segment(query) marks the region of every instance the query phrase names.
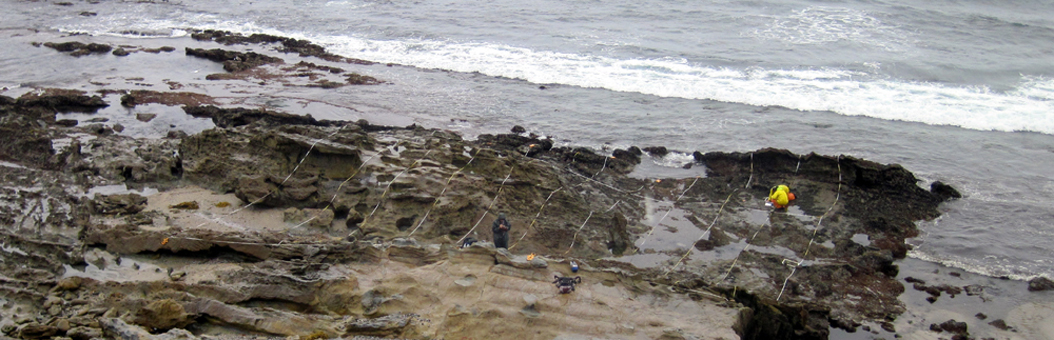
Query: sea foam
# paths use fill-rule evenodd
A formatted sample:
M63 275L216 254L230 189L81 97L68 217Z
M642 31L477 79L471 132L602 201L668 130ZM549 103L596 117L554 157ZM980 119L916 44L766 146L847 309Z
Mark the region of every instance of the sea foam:
M534 50L499 44L413 40L374 40L350 37L310 37L325 44L336 52L374 61L514 78L542 84L562 84L691 99L704 99L763 106L779 106L806 111L829 111L845 115L955 126L971 129L1005 131L1028 131L1054 134L1054 80L1024 76L1020 85L1011 91L996 92L984 87L961 86L870 77L860 72L831 68L794 70L746 69L719 68L682 61L643 59L619 59Z
M1018 86L1008 91L993 91L986 87L899 80L858 71L834 68L772 69L753 67L742 69L704 65L678 58L620 59L602 56L536 50L503 44L483 42L416 39L374 39L352 35L330 35L281 31L245 22L226 21L209 15L190 15L172 20L154 20L133 26L119 25L119 17L95 27L63 27L59 29L83 31L94 34L122 34L126 32L174 32L166 36L186 34L181 28L216 29L246 34L261 33L311 40L328 48L334 53L372 61L462 72L475 72L492 76L518 79L541 84L560 84L689 99L701 99L761 106L777 106L806 111L828 111L850 116L864 116L887 120L918 122L933 125L946 125L978 130L1025 131L1054 134L1054 79L1023 75ZM881 26L865 18L859 18L865 22ZM811 13L803 13L804 18L813 18ZM856 13L847 13L852 19Z

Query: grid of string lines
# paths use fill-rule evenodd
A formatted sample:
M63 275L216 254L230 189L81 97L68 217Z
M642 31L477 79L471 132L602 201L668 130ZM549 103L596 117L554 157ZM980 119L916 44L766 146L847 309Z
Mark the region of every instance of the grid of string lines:
M638 194L644 187L631 191L620 189L595 179L606 168L608 156L600 170L588 177L567 167L566 171L585 180L629 196L645 200L659 200L643 195ZM449 187L454 177L463 171L476 159L481 148L477 148L466 164L453 173L447 180L442 190L423 218L409 235L413 235L424 223L426 218L436 206ZM505 185L516 168L514 163L500 185L498 190L483 214L470 230L458 240L459 244L476 229L494 207L504 190ZM705 231L673 266L667 269L663 275L667 275L689 256L693 247L709 233L716 223L733 195L739 190L730 193ZM818 220L809 243L804 252L803 257L808 255L818 230L822 227L822 221L836 206L840 198L842 178L839 155L838 160L838 188L834 202ZM362 223L366 223L384 202L384 198L394 181L431 155L432 151L431 149L404 169L387 184L375 207ZM516 247L536 224L538 219L554 194L564 189L563 185L550 193L527 228L511 249ZM374 156L372 156L362 162L359 167L341 183L323 211L331 208L340 189L347 183L351 181ZM789 280L805 260L783 259L783 264L792 263L793 267L791 272L785 279L777 299L781 298ZM292 177L312 152L321 139L316 139L290 173L283 179L282 185ZM568 248L562 255L568 254L576 243L578 235L596 212L592 210L576 231ZM634 253L644 245L657 227L669 214L669 209L639 242ZM261 202L275 191L271 192L235 210L221 216L228 217ZM212 240L219 243L270 245L275 246L283 244L298 244L295 242L282 242L275 244L247 242ZM679 194L672 204L678 203L696 183L700 178L696 177L689 186ZM750 241L739 253L722 279L722 281L727 278L738 261L739 255L750 247ZM754 174L753 153L750 153L750 173L745 188L751 184ZM556 165L546 161L528 157L526 153L522 156L529 162L542 162L559 169ZM317 214L296 225L301 226L317 218ZM612 211L622 201L617 201L604 212ZM181 239L204 241L203 239L188 237L173 237ZM198 225L199 228L210 222L218 222L217 219L211 219ZM326 137L328 138L342 131L339 129ZM760 229L753 234L752 240L762 230ZM797 172L801 162L800 158L795 170ZM577 153L571 157L575 162Z

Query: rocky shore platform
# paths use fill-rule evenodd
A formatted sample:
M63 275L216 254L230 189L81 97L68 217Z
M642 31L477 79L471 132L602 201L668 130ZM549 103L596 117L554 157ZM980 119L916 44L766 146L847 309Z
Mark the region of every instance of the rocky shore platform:
M221 337L479 339L495 336L533 339L828 339L831 329L869 332L872 326L899 337L894 322L906 311L901 296L908 290L940 295L983 294L978 289L903 278L897 263L910 250L905 240L919 234L915 222L939 218L939 203L959 196L955 189L936 181L927 189L905 168L844 156L800 155L776 148L732 153L696 151L685 167L699 170L699 176L664 178L639 172L641 160L670 152L659 145L606 151L563 145L515 126L510 133L466 137L437 127L376 125L366 120L315 119L311 112L285 112L257 104L251 87L309 88L320 91L353 86L381 86L386 80L345 70L342 65L366 65L370 62L334 55L305 40L210 31L194 33L195 43L215 46L177 48L103 45L81 35L35 45L77 58L179 53L223 67L203 80L169 80L141 89L129 82L92 83L96 90L35 88L0 98L0 278L2 335L25 339L59 338L190 339ZM789 209L775 210L763 204L771 186L788 184L799 198ZM508 250L494 248L489 225L502 212L513 222ZM971 338L964 323L940 320L924 332L935 337ZM558 294L553 276L580 276L582 281L571 294Z

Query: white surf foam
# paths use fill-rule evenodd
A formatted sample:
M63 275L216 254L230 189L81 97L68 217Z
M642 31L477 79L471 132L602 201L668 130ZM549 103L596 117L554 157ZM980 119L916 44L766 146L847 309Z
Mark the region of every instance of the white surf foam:
M935 125L949 125L978 130L1030 131L1054 134L1054 104L1052 92L1054 81L1047 79L1025 79L1017 89L1006 93L993 92L986 88L950 86L934 83L907 82L894 80L859 80L864 74L838 69L772 70L754 68L743 70L695 65L682 61L660 60L625 60L533 50L504 45L431 41L388 41L341 37L322 37L323 41L337 53L375 61L515 78L538 83L554 83L692 99L704 99L764 106L779 106L808 111L830 111L846 115L875 117L880 119L918 122Z
M184 28L183 22L213 22L217 20L212 15L199 14L186 17L187 21L181 19L175 20L142 17L124 12L101 16L89 21L74 21L55 28L61 32L68 33L81 33L95 35L116 36L133 39L168 38L183 37L190 34Z
M519 79L542 84L561 84L690 99L703 99L763 106L779 106L806 111L829 111L845 115L953 126L979 130L1028 131L1054 134L1054 79L1023 75L1020 85L1011 91L995 92L983 87L968 87L922 82L910 82L892 79L876 79L860 72L831 68L787 69L766 69L754 67L746 69L721 68L691 63L685 60L672 58L642 59L616 59L607 57L534 50L501 44L414 39L380 40L357 37L290 33L258 26L252 23L223 21L211 16L195 15L172 21L158 20L139 24L152 31L189 26L204 29L227 30L244 34L261 33L314 41L341 55L384 63L391 63ZM129 28L110 29L81 27L82 31L98 34L100 29L115 35Z
M1005 259L998 260L989 258L984 260L992 261L994 263L988 263L980 261L976 259L954 258L924 251L910 250L906 256L924 261L936 263L949 267L961 269L971 273L993 277L1006 277L1014 280L1027 281L1040 276L1054 276L1054 273L1045 275L1041 274L1018 274L1021 273L1035 273L1041 268L1036 268L1024 266L1019 263Z

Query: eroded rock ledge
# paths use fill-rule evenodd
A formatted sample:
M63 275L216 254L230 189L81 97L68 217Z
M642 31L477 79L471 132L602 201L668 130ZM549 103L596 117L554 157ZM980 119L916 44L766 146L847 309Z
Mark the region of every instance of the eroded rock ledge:
M470 141L450 132L419 127L382 127L364 122L333 122L263 110L185 106L186 114L213 119L217 127L191 136L160 139L135 139L92 127L56 123L53 107L91 111L100 106L98 97L52 91L17 99L0 96L0 126L11 133L0 148L1 172L7 186L0 191L0 241L12 251L1 252L0 288L12 296L2 311L12 322L3 331L22 338L71 337L192 336L227 327L246 334L428 338L484 335L502 331L538 339L567 335L638 335L655 338L825 339L829 324L851 329L864 320L890 321L902 312L895 260L906 255L905 238L916 235L914 221L938 217L937 204L955 195L954 189L937 183L927 192L907 169L854 158L793 154L784 150L764 149L748 153L695 153L696 166L706 166L706 178L640 179L626 176L646 155L636 147L606 155L587 148L554 147L552 141L518 134L484 135ZM679 226L708 231L692 245L639 246L654 233L656 205L684 212ZM516 223L511 236L512 253L495 250L485 242L459 250L462 237L490 240L489 222L502 211ZM769 211L762 202L772 184L788 183L799 196L792 212ZM568 274L571 259L580 263L585 284L572 295L557 295L550 282L555 274ZM87 188L105 183L162 189L160 193L83 194ZM55 150L54 141L75 133L92 134L90 146L72 143ZM711 256L716 248L737 251L735 258ZM642 269L630 263L658 258Z

